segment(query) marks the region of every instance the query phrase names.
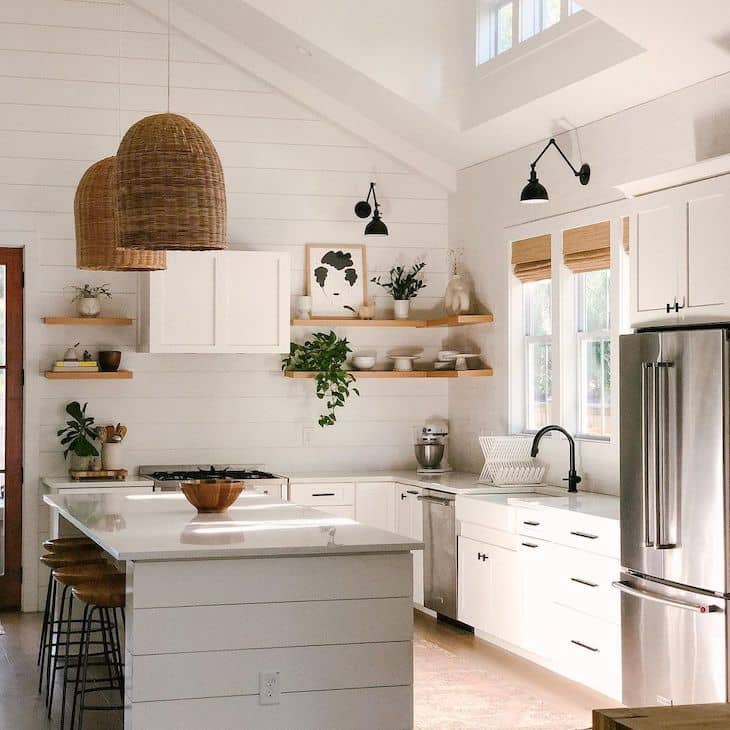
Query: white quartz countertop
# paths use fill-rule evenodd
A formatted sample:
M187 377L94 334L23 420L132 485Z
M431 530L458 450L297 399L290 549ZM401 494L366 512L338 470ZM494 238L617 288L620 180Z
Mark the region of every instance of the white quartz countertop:
M536 509L548 509L564 511L617 521L620 519L620 501L619 497L595 493L581 492L574 494L568 494L566 490L554 487L534 487L532 493L526 494L498 495L465 495L463 500L495 501L512 506L518 506Z
M89 488L97 489L104 488L114 489L114 488L147 487L152 488L154 484L154 480L144 477L133 477L122 480L72 480L68 477L41 477L41 483L50 490Z
M198 514L181 493L141 494L45 494L44 501L116 559L132 561L306 555L326 555L395 552L423 549L423 542L366 526L347 518L332 516L321 510L284 502L253 493L245 493L223 514Z
M441 474L422 474L412 470L370 471L366 470L340 471L334 472L312 472L290 473L288 476L291 482L300 483L330 483L346 481L359 482L396 482L407 485L437 490L454 494L499 494L529 492L535 487L524 486L498 487L479 483L477 474L454 471Z

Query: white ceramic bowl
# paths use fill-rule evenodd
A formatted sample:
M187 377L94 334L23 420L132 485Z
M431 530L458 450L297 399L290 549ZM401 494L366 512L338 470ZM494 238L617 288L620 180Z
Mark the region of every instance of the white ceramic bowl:
M358 370L368 370L373 369L376 363L376 359L375 356L365 355L357 355L352 358L353 366Z

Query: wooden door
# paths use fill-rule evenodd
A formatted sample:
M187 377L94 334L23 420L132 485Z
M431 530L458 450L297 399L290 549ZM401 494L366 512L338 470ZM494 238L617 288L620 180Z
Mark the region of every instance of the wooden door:
M0 248L0 415L0 512L0 609L20 610L21 594L22 499L23 391L23 249Z

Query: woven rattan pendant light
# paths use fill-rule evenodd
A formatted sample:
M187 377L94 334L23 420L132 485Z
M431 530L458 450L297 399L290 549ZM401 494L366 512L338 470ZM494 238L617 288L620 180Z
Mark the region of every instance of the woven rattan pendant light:
M183 116L169 112L145 117L130 128L122 139L117 154L116 176L118 200L120 243L123 248L157 250L199 250L222 249L226 247L226 199L223 172L219 157L209 137L199 126Z
M115 157L111 156L95 163L84 173L77 188L74 203L77 268L85 270L116 271L147 271L162 270L166 268L166 255L164 251L137 250L124 249L118 246L118 236L115 188Z

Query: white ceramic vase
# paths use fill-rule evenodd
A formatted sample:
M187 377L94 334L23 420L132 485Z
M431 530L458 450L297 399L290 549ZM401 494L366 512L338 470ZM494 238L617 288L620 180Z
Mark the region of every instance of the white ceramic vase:
M465 314L469 313L471 306L471 294L469 286L459 274L455 274L449 282L445 292L445 307L448 314L452 315Z
M394 300L394 315L395 319L408 319L409 315L410 305L410 300Z
M77 308L78 314L82 317L87 317L91 318L99 316L101 309L101 304L98 297L83 297L77 301Z
M102 468L105 470L116 470L124 468L123 465L124 455L123 442L105 442L102 446Z

